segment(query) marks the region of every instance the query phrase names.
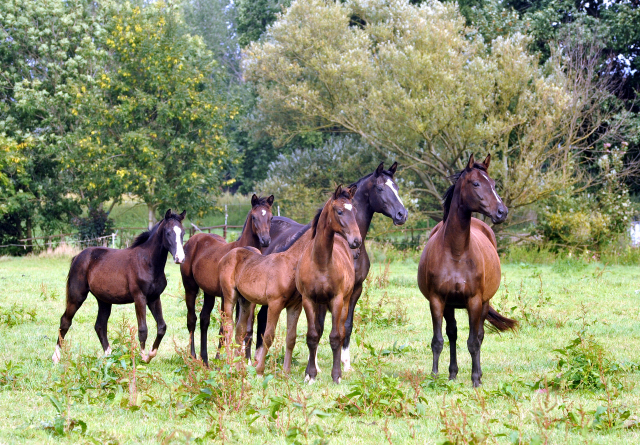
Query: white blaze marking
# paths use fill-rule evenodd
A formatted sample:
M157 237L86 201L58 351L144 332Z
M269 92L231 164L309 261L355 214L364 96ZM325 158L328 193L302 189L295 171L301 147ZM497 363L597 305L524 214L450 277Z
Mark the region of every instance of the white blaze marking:
M176 262L180 262L184 261L185 257L185 256L182 244L180 240L181 231L179 227L176 226L175 225L173 229L176 235L176 256L175 258Z
M344 204L344 208L350 211L351 211L353 206L351 205L353 204Z
M495 197L498 201L498 202L502 203L502 201L500 197L498 195L494 187L489 180L489 178L483 173L481 173L484 178L489 182L490 186L491 189Z
M394 182L390 179L387 179L386 183L385 184L389 187L390 187L393 192L400 203L400 204L404 205L400 197L399 196L398 191L394 188L393 183Z
M61 356L61 351L59 346L57 345L56 345L54 353L52 357L52 362L53 360L54 364L58 364L60 360Z
M265 216L266 214L266 210L262 209L261 213L262 211L262 216Z

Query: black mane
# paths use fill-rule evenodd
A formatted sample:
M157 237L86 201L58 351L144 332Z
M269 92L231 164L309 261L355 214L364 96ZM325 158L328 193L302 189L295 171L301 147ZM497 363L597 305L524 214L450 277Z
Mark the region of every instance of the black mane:
M447 178L453 183L447 190L444 194L442 199L444 211L443 220L444 223L446 221L449 213L456 184L459 179L466 170L466 168L461 171ZM482 164L474 163L473 168L481 170L487 172L486 167Z
M312 234L312 238L314 238L315 237L317 228L321 213L322 213L324 207L318 209L314 218L310 224L313 230Z
M180 215L172 212L169 217L160 221L151 229L147 231L143 232L135 238L132 244L129 248L133 248L141 245L145 243L157 230L159 226L163 221L172 219L181 222Z
M360 184L364 182L376 173L372 172L362 177L356 181L350 184L347 188L351 187L355 185L359 187L360 187ZM390 177L391 179L394 176L391 171L383 169L381 174L383 174Z

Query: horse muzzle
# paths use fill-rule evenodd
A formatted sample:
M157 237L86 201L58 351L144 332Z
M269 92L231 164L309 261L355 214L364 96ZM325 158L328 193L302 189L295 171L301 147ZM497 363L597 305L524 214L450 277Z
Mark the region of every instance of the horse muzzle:
M494 215L491 215L491 219L493 224L497 224L501 223L505 221L508 215L508 210L507 206L501 205L497 210Z
M362 243L361 238L354 238L353 240L349 242L349 247L352 249L358 249L361 245Z
M176 255L175 254L174 259L175 264L181 264L183 263L185 259L184 255L182 256Z
M407 221L408 217L408 212L407 210L403 208L403 209L397 212L392 218L394 226L398 226L402 225Z
M271 238L269 237L259 237L260 246L264 248L269 247L269 246L271 242Z

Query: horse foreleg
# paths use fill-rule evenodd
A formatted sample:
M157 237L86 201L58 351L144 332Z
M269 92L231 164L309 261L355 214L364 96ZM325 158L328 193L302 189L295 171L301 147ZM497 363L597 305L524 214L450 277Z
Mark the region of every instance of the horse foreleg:
M329 306L322 304L316 306L316 329L318 334L319 340L322 338L324 330L327 311ZM318 362L317 355L317 348L316 351L316 356L315 360L317 372L320 373L322 372Z
M333 363L331 375L334 383L339 384L341 380L341 349L343 344L345 331L344 324L347 314L348 307L346 307L343 296L338 294L334 296L332 303L331 301L332 325L332 329L329 338L333 356Z
M151 359L147 353L146 348L146 343L148 332L146 321L146 297L141 294L137 295L134 295L134 302L136 314L138 325L138 334L140 345L140 351L142 359L147 364Z
M286 347L285 357L283 367L283 372L289 375L291 367L293 350L296 344L297 330L297 325L302 307L301 300L298 299L298 301L287 308L287 324Z
M149 361L156 356L159 346L166 332L166 323L163 317L161 302L159 297L152 302L148 303L149 310L150 310L156 322L157 326L157 335L153 345L152 350L149 354Z
M450 345L450 355L449 378L451 380L455 380L457 376L458 371L456 346L457 336L457 325L455 317L455 309L451 306L445 306L444 313L444 317L446 321L446 332Z
M210 322L211 313L214 307L215 301L215 297L205 293L204 296L203 306L200 315L201 344L201 357L204 364L208 366L207 336L207 334Z
M314 383L317 375L316 361L319 336L316 327L316 315L317 305L309 299L303 296L302 303L307 320L308 327L307 334L307 344L309 352L309 358L305 373L305 380L310 384Z
M472 361L472 369L471 378L474 387L480 386L482 374L480 360L480 354L481 340L484 336L484 316L488 310L488 303L483 303L479 295L468 300L467 307L469 318L469 337L467 342L468 348Z
M95 330L103 348L105 355L110 355L111 351L107 335L107 328L108 322L111 312L112 304L107 303L97 300L98 304L98 313L95 325Z
M440 300L440 298L436 296L432 296L429 300L430 304L430 310L432 319L433 331L433 337L431 345L433 356L432 374L434 377L438 375L438 368L439 358L443 348L444 340L442 334L442 323L444 308L444 302Z
M341 360L344 366L344 371L347 372L351 370L350 345L350 339L353 328L353 322L355 307L362 293L362 283L354 285L353 292L348 304L348 312L345 324L345 338L343 344L341 356Z

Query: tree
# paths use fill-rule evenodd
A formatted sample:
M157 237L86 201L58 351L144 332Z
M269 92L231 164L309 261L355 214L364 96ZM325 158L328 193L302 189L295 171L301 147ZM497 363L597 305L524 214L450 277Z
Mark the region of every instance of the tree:
M281 12L283 7L289 6L292 0L238 0L236 3L236 12L237 31L239 35L238 43L242 46L246 46L250 43L259 39L269 25L275 21L277 13Z
M121 187L124 192L134 195L147 204L149 215L149 226L155 224L158 207L186 208L193 214L203 215L213 209L211 198L223 183L223 173L236 158L223 137L223 128L228 118L234 119L236 111L227 106L220 91L222 87L213 75L216 62L199 37L193 37L181 32L182 25L177 6L172 3L157 2L139 8L127 3L118 6L104 40L113 58L113 66L97 78L101 96L99 102L85 102L91 126L87 125L88 132L78 145L77 155L68 160L71 166L81 172L89 166L101 164L115 172L93 183L96 189L112 190Z
M320 0L300 0L292 5L268 30L262 41L254 43L246 50L244 66L247 79L255 84L259 97L258 108L268 131L282 142L296 135L312 131L344 131L356 134L382 154L390 153L422 183L412 191L421 193L422 205L434 209L448 184L445 178L462 169L470 152L491 153L499 162L492 163L492 175L502 183L502 195L508 206L516 208L534 203L556 191L584 180L584 171L579 164L580 154L607 135L594 133L615 110L587 119L586 115L611 96L593 86L594 73L572 77L563 69L563 52L558 52L542 67L527 50L529 40L520 33L498 37L487 46L475 29L467 27L455 5L436 2L414 6L404 0L327 2Z
M68 224L71 218L81 212L62 161L66 152L74 143L79 123L79 117L74 105L77 96L89 92L85 85L90 85L93 74L98 68L103 52L96 44L96 39L103 31L104 17L94 3L82 0L37 2L25 0L10 0L0 3L0 139L1 152L8 153L10 162L1 166L0 218L3 232L10 233L13 240L35 236L37 230L47 234Z

